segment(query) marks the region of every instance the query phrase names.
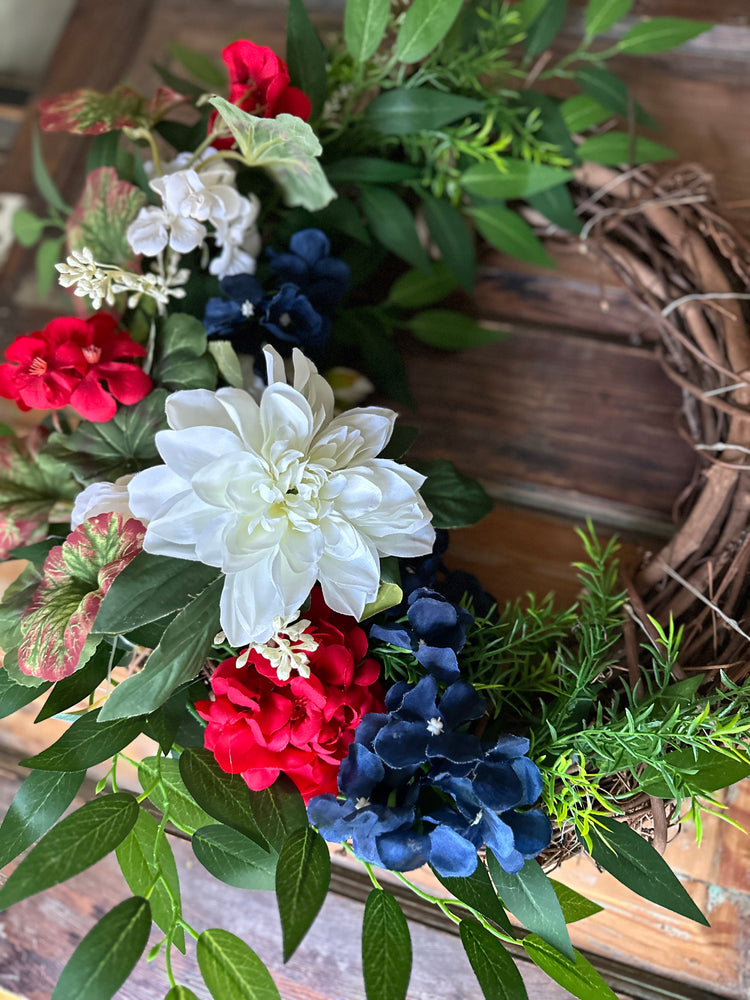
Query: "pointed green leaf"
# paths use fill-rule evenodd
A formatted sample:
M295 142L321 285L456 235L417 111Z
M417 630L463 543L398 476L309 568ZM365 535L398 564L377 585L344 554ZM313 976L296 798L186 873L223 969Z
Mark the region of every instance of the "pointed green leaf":
M32 134L32 173L35 184L40 194L50 206L56 209L66 216L71 210L62 198L46 167L42 154L39 132L35 130Z
M197 945L197 959L202 976L214 1000L281 1000L280 995L267 969L260 959L241 939L223 929L208 929L200 935Z
M415 269L406 271L397 278L390 287L386 305L409 309L420 309L443 299L455 289L456 283L445 266L437 263L430 271Z
M534 859L527 860L521 870L514 874L506 873L489 850L487 856L490 875L505 907L530 931L538 935L563 954L573 960L573 951L562 910L551 882Z
M321 112L327 91L326 52L312 23L302 0L290 0L287 18L287 49L286 54L291 83L300 89L310 98L312 106L311 119L316 119Z
M222 770L210 750L196 747L185 750L179 758L180 773L187 788L199 806L221 823L231 827L263 846L265 842L255 820L250 802L250 792L246 783L240 775L230 774Z
M200 828L192 837L192 845L196 858L213 876L229 885L249 890L274 890L275 884L278 855L264 850L254 841L228 826L217 824Z
M413 0L407 8L396 38L396 56L402 63L413 63L421 60L440 44L452 26L462 6L462 0Z
M221 379L232 387L244 388L244 379L239 358L236 352L229 341L214 340L208 343L208 351L215 364Z
M223 582L221 578L214 581L168 625L158 646L150 655L141 671L126 679L110 694L100 712L100 718L104 721L145 714L157 709L182 685L196 677L213 645L213 640L219 628L219 604Z
M587 94L578 94L562 102L560 106L560 111L568 131L572 134L584 131L602 123L611 117L611 112L597 100Z
M94 691L107 675L110 666L113 649L108 643L102 643L85 666L55 684L46 700L44 705L36 717L34 722L40 722L76 705Z
M750 762L732 757L718 750L700 750L696 753L690 748L670 752L664 762L677 770L678 774L688 776L690 787L698 789L704 793L712 793L742 780L750 775ZM658 768L649 765L640 777L640 789L656 797L669 799L675 797L675 789L669 787Z
M379 613L390 609L400 604L403 599L403 591L399 585L381 580L377 594L374 600L367 604L363 610L360 621L365 621Z
M0 890L0 909L5 909L17 902L69 879L94 864L111 851L127 836L137 819L139 807L135 798L128 793L115 793L94 799L63 819L43 836L11 874Z
M44 240L38 246L35 258L35 266L37 281L37 291L39 298L45 299L57 282L57 272L55 266L60 260L65 239L64 235L59 237L51 237Z
M275 884L282 929L284 962L288 961L304 937L319 911L327 894L330 881L330 859L326 843L317 831L308 826L291 834L282 848L278 860Z
M407 994L412 964L412 946L407 921L396 899L390 894L376 887L370 892L365 907L362 934L362 955L363 971L367 1000L404 1000Z
M86 935L76 949L63 970L50 1000L110 1000L125 982L145 949L151 926L151 914L148 901L140 897L134 897L124 901L108 912Z
M474 285L476 266L476 254L473 235L464 217L463 212L444 199L436 198L424 192L420 192L424 214L432 239L439 249L444 267L467 291L471 291Z
M526 32L533 23L541 14L548 0L521 0L515 7L514 12L518 17L520 27Z
M353 156L334 161L326 168L326 173L331 183L338 184L360 183L385 184L391 184L420 179L421 173L417 168L407 164L392 161L372 156Z
M567 185L562 185L531 196L526 199L530 205L547 218L551 222L570 233L578 233L583 229L582 224L576 212L574 203Z
M356 64L362 64L376 51L384 35L388 20L390 5L389 0L347 0L344 15L344 36L346 47Z
M503 159L504 170L500 170L493 162L476 163L461 175L461 185L471 195L482 198L499 200L524 198L566 182L573 177L572 172L562 168L539 164L508 157Z
M635 165L652 162L659 162L676 157L674 151L645 137L633 137L627 133L614 131L586 139L579 147L578 151L581 159L601 164L615 166L631 164Z
M362 186L361 191L361 200L362 208L375 238L387 249L414 267L429 271L430 262L417 234L414 218L408 207L397 194L390 189L372 186Z
M482 326L470 317L453 310L441 309L421 310L412 318L405 325L419 341L439 349L450 351L463 350L504 339L508 335L503 331Z
M647 114L641 106L630 98L625 82L607 70L592 66L587 66L578 71L575 78L584 93L598 102L606 109L624 119L628 119L632 111L635 117L635 121L640 124L655 127L656 123L651 116Z
M611 818L599 819L602 830L592 825L590 832L592 837L591 855L597 863L634 892L646 899L704 925L710 925L662 856L646 841L626 824Z
M520 973L512 957L500 941L475 921L466 919L460 923L461 939L466 953L486 1000L528 1000L528 996Z
M211 823L212 818L196 804L185 785L180 774L178 760L171 758L148 757L142 760L138 769L139 780L150 801L161 811L168 814L169 820L182 830L192 835L197 829Z
M477 522L492 510L492 500L477 481L460 472L449 460L439 459L432 461L424 461L411 463L416 470L428 477L420 491L433 515L433 523L436 528L453 528L464 527Z
M225 67L220 66L207 56L192 49L174 42L170 42L167 47L170 53L184 68L194 78L207 85L208 90L214 91L227 89L227 73Z
M63 772L32 771L20 786L7 811L0 827L0 869L30 846L56 822L73 800L83 782L85 771Z
M538 55L548 48L559 32L564 22L568 0L548 0L543 10L535 19L527 30L525 45L528 56L532 58Z
M635 0L589 0L585 13L585 29L587 37L593 37L606 31L618 21L629 13Z
M171 988L163 1000L200 1000L195 993L187 987L180 985L176 985L175 987Z
M529 225L516 213L500 205L487 204L472 207L469 211L480 233L491 245L517 259L541 266L554 267L555 263Z
M644 21L630 29L617 43L617 48L622 52L635 55L643 55L670 50L713 28L713 23L708 21L697 21L673 17L656 17Z
M149 897L153 920L166 934L173 929L180 914L180 887L177 866L167 838L156 820L143 809L139 809L138 818L132 830L116 849L116 856L123 875L133 895L145 894L151 890ZM184 933L180 927L173 931L173 941L184 954Z
M473 874L465 878L449 877L444 877L433 871L440 882L453 896L472 907L511 935L513 929L491 881L485 863L480 860Z
M566 923L569 924L603 911L603 907L583 896L568 886L555 880L549 879L552 885L563 913Z
M435 130L465 117L483 112L484 102L458 94L448 93L428 87L410 88L398 88L386 91L377 96L366 108L365 117L367 124L384 135L404 135Z
M545 940L534 934L529 934L521 943L532 961L556 982L580 1000L617 1000L616 995L584 956L576 950L572 960L559 952Z
M37 679L33 678L34 683L30 685L17 683L9 673L7 669L0 668L0 719L5 718L13 714L21 708L34 700L50 687L50 682L38 683Z
M99 723L99 709L86 713L75 721L53 744L36 755L21 762L23 766L52 771L73 771L84 770L109 758L120 751L142 732L145 718L141 717Z
M262 836L272 850L280 852L292 833L308 827L307 813L304 802L296 786L286 775L281 774L269 788L256 792L250 792L250 801L253 817Z

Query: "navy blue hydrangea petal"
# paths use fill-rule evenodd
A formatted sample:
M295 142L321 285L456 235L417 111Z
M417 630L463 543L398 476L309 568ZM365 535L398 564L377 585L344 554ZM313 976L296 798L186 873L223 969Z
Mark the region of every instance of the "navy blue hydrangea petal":
M427 675L405 692L398 708L394 710L400 718L405 720L425 722L440 715L436 702L438 687L438 682L433 676Z
M392 871L410 871L422 866L427 862L430 849L429 836L422 834L418 834L408 827L391 833L382 835L377 838L377 851L380 859L379 864L383 867Z
M527 757L518 757L511 765L523 787L523 804L531 805L537 801L541 795L543 788L543 782L539 768Z
M502 760L511 760L523 756L528 753L530 746L530 742L527 738L510 735L503 735L498 740L497 744L487 752L487 758L489 761Z
M474 873L478 862L477 848L451 827L443 825L435 828L429 835L430 846L429 853L429 862L442 877L468 877Z
M255 306L259 304L265 295L261 282L255 276L248 274L239 274L225 277L220 282L221 291L227 297L240 305L247 301Z
M374 750L387 765L396 768L406 768L421 764L427 759L427 747L429 736L426 726L421 723L416 723L393 719L376 735L373 746Z
M486 712L486 703L473 686L466 681L458 680L448 687L440 701L440 710L450 728L454 729L463 723L481 718Z
M550 821L546 815L539 810L530 810L526 812L511 812L503 815L503 819L513 832L516 850L525 858L535 857L548 846L551 840L552 830Z
M431 760L440 759L460 764L475 763L482 753L482 747L478 739L470 734L446 732L438 736L432 736L427 743L427 757Z
M389 715L382 713L367 713L361 720L355 731L354 744L361 744L370 748L376 735L388 721Z
M386 692L385 699L385 705L389 713L396 713L400 707L406 694L414 687L406 681L398 681Z
M370 637L382 640L398 648L408 650L412 650L412 643L411 634L401 626L397 624L390 625L386 624L381 625L375 624L370 627Z
M237 326L245 322L245 318L242 313L240 305L233 301L229 301L216 297L210 297L206 303L203 320L207 337L220 337L224 339L230 338Z
M328 257L330 253L330 242L327 236L322 230L315 228L307 228L296 232L290 237L289 246L292 253L300 257L310 268L323 258Z
M383 780L385 773L383 763L380 758L363 744L354 742L350 745L347 757L341 763L339 769L338 782L340 790L349 797L360 797L369 798L377 785Z
M524 797L524 787L511 765L506 762L492 765L481 764L477 767L474 782L474 791L477 798L488 808L497 812L503 812L521 805L529 804Z
M493 853L503 869L510 873L518 871L523 865L524 860L515 847L513 830L502 818L488 810L484 810L480 821L485 844Z
M460 673L456 654L452 648L445 648L423 645L416 648L416 659L425 670L443 682L449 683L458 677Z

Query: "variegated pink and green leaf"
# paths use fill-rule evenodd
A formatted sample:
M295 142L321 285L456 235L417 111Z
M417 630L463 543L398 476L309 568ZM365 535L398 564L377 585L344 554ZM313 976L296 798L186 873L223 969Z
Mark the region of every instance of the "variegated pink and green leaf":
M131 268L137 259L127 241L126 230L146 201L145 195L137 187L119 178L114 167L104 166L88 174L83 192L66 225L68 243L71 250L88 247L96 260Z
M97 135L126 127L151 127L163 118L175 107L189 99L169 88L161 86L150 100L128 86L118 85L107 93L86 89L79 89L39 103L40 116L39 125L42 130L52 132L63 131L79 134Z
M42 428L36 428L24 437L17 437L9 429L0 438L0 560L5 560L13 549L42 540L46 535L50 513L58 501L73 500L80 488L65 465L51 458L41 450L46 442L49 433Z
M100 605L114 579L141 549L145 528L138 520L113 513L106 513L87 519L60 545L51 550L44 564L41 582L20 622L23 639L18 649L18 666L25 674L55 682L71 674L89 659L101 638L90 633Z

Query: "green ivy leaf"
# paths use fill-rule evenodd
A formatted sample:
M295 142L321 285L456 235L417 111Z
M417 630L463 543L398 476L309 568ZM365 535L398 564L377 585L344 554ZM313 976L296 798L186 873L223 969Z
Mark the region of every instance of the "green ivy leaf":
M225 67L217 65L214 61L204 54L175 42L170 42L167 47L169 52L192 77L204 84L212 91L223 90L227 87L227 73Z
M440 459L432 461L411 462L413 467L428 478L419 491L433 514L433 526L448 529L468 526L475 523L490 512L493 505L491 499L477 481L460 472L449 460Z
M407 921L396 899L390 894L376 887L370 892L365 907L362 934L362 955L363 971L367 1000L404 1000L407 994L412 964L412 946Z
M406 11L397 34L395 54L397 59L404 63L410 64L420 61L436 48L444 39L457 17L462 5L462 0L412 0Z
M166 934L172 931L172 940L184 954L185 948L184 933L181 927L175 927L176 921L180 916L180 887L177 866L167 838L154 818L141 807L136 823L128 835L116 848L116 857L124 878L134 895L144 894L151 890L149 897L153 920Z
M603 911L603 907L583 896L568 886L555 880L549 879L552 885L563 913L567 925Z
M326 844L318 832L308 826L303 830L297 830L289 836L280 852L276 872L275 885L282 929L284 962L288 961L298 947L318 913L325 899L330 882L330 858Z
M505 332L482 326L470 317L457 311L444 309L423 310L410 319L405 325L418 340L433 347L449 351L463 350L504 339L509 335Z
M258 843L262 848L267 843L258 829L250 802L250 792L241 775L229 774L222 770L211 751L202 747L186 749L179 758L179 769L186 787L200 807L212 817L221 823L231 827Z
M627 133L613 131L601 135L588 138L577 148L581 159L606 165L616 166L630 164L636 165L644 163L657 162L674 158L674 151L645 137L633 137Z
M145 949L151 926L151 913L148 900L140 897L133 897L122 902L107 913L85 936L64 968L50 1000L110 1000L125 982Z
M139 809L136 799L128 793L121 792L96 798L63 819L47 832L25 857L0 889L0 910L5 909L17 902L69 879L94 864L113 850L129 833L136 821Z
M527 30L526 38L524 43L528 57L533 58L547 49L559 32L564 22L567 6L567 0L548 0L543 10L535 19Z
M633 6L634 0L589 0L585 13L585 28L586 36L590 38L603 33L628 14Z
M556 982L580 1000L617 1000L616 996L600 975L582 954L574 949L574 959L568 958L540 937L531 933L521 943L532 961Z
M374 54L384 36L388 20L390 5L389 0L347 0L344 15L344 38L347 49L355 64L363 64Z
M202 976L214 1000L268 1000L281 1000L280 995L266 967L255 953L238 937L222 929L208 929L201 934L197 943L197 959Z
M196 858L213 876L229 885L249 890L274 890L277 867L278 855L265 850L256 842L228 826L218 824L203 827L196 831L192 838L192 845Z
M145 716L108 722L98 722L100 710L93 710L80 717L51 745L36 755L21 761L22 766L54 771L73 771L84 770L107 759L120 751L143 731Z
M387 249L414 267L429 271L431 265L417 234L414 218L410 210L397 194L390 189L373 186L362 186L360 190L362 208L375 238Z
M508 934L512 934L512 928L504 909L491 882L485 863L480 860L473 874L464 878L440 876L437 872L433 871L438 880L453 896L477 910L484 916L499 926Z
M555 263L529 225L516 213L498 204L487 204L472 207L469 211L480 233L493 247L518 259L540 266L554 267Z
M457 94L443 92L427 87L399 88L386 91L374 98L365 111L365 122L383 135L406 135L435 130L471 115L483 112L484 102Z
M20 786L7 811L0 827L0 869L15 858L48 831L74 799L82 784L86 772L58 772L32 771Z
M196 677L213 645L214 638L219 628L219 604L223 582L222 578L215 580L181 611L167 627L158 646L149 656L142 670L125 680L110 694L100 712L102 721L146 714L157 709L182 685Z
M592 841L591 855L598 864L638 895L701 924L709 926L708 922L664 859L651 845L625 824L611 818L600 818L598 826L592 826L590 830Z
M644 21L630 29L616 44L619 51L633 55L645 55L672 49L713 28L713 22L691 20L673 17L656 17Z
M212 818L196 804L184 783L180 774L178 759L149 757L143 759L138 768L139 781L144 791L148 793L148 798L161 812L166 814L171 822L180 829L192 835L197 829L211 823Z
M528 995L521 976L512 957L500 941L475 921L466 919L461 921L460 928L461 939L466 953L486 1000L528 1000Z
M302 90L311 100L312 107L311 118L315 119L320 115L327 92L326 52L312 23L302 0L290 0L287 19L287 47L286 54L291 83Z
M521 870L513 875L505 872L492 853L488 850L487 857L490 874L505 907L530 931L540 936L555 949L573 960L573 951L563 913L552 885L540 866L534 859L527 860Z
M512 199L525 198L569 181L573 176L571 171L561 168L507 157L502 160L505 170L500 170L494 163L488 162L475 164L461 175L461 185L470 195L488 199Z

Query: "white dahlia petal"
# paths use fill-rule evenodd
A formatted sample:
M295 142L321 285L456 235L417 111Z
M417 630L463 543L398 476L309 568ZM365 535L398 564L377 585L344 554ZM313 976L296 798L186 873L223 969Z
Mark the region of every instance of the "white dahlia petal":
M129 505L135 517L146 523L172 506L177 498L189 490L189 483L166 466L155 466L136 474L128 484Z
M375 458L387 444L393 432L396 416L392 410L376 407L350 409L332 420L321 437L335 433L341 426L349 430L352 450L348 460L350 464L357 464ZM359 431L359 436L352 434L351 430Z
M177 431L171 430L157 432L156 441L158 449L165 463L186 479L190 479L219 457L234 454L242 451L242 443L235 432L222 428L192 427Z

